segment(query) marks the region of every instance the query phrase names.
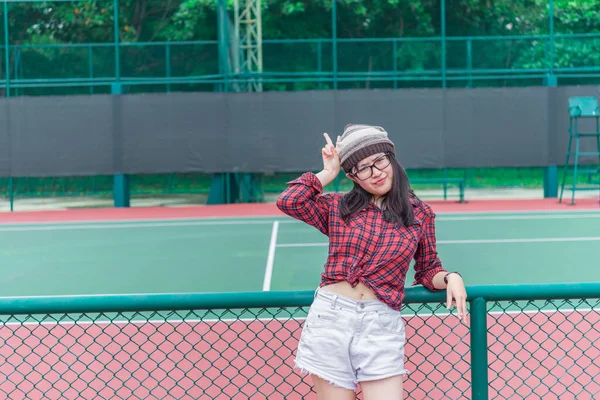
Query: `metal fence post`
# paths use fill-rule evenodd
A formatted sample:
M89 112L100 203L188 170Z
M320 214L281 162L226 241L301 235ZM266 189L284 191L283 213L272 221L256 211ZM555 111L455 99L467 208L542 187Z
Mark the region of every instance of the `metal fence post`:
M471 88L473 87L473 43L472 38L469 38L466 43L467 60L468 82L468 87Z
M13 178L11 175L9 178L9 195L10 211L13 212L14 210L14 191Z
M8 7L8 3L6 0L3 5L4 21L4 32L5 38L4 42L5 50L5 97L10 97L10 52L9 47L10 43L9 38L9 28ZM9 176L9 194L10 212L14 211L14 193L12 171L11 172L11 176Z
M114 33L113 41L114 39L115 55L115 79L118 84L120 81L120 51L119 46L120 48L119 25L119 0L114 0L113 4L114 10L113 16L114 20L114 25L113 23L114 30L113 35Z
M92 44L88 44L88 70L90 81L90 94L94 95L94 86L92 82L93 82L94 78L93 57L93 49Z
M167 41L165 47L165 65L167 82L168 82L166 87L167 91L167 92L171 92L171 86L170 81L172 73L171 68L171 52L170 43L171 42Z
M111 87L111 94L117 97L123 95L123 88L120 82L121 75L120 72L120 49L119 26L119 0L113 0L114 10L114 36L115 58L115 81ZM125 174L119 173L113 176L113 194L114 206L118 208L126 207L130 207L130 198L129 177ZM113 100L113 116L115 123L114 141L115 151L114 155L118 171L123 169L123 160L122 139L120 115L120 102Z
M129 176L121 172L124 168L123 161L123 140L121 128L121 106L119 98L123 93L123 86L119 83L114 83L111 88L111 93L113 96L113 113L112 115L114 123L113 131L115 169L119 172L113 176L113 194L114 206L118 208L130 207L130 195Z
M9 38L9 29L8 6L8 2L4 1L3 7L4 19L4 32L5 38L4 42L5 50L5 97L10 97L10 52L9 47L10 43Z
M471 361L472 383L472 400L488 400L488 360L487 353L488 349L487 336L487 311L486 300L481 297L477 297L472 301L470 310L471 314Z
M446 54L446 0L441 0L441 60L442 84L442 88L446 88L447 84L447 80L446 75L447 75Z
M549 0L549 25L550 47L550 52L549 78L555 79L554 74L554 62L555 48L554 25L554 7L553 0Z
M333 83L333 89L338 89L338 70L337 39L337 0L332 0L332 61Z
M229 83L231 68L229 57L230 57L229 52L228 21L227 12L227 5L225 0L219 0L217 8L218 41L218 64L222 82L220 91L227 92L230 90ZM237 42L240 38L236 36L235 39ZM239 53L234 56L238 57Z
M544 171L543 188L544 198L558 198L558 167L555 165L550 165L545 167L544 166Z

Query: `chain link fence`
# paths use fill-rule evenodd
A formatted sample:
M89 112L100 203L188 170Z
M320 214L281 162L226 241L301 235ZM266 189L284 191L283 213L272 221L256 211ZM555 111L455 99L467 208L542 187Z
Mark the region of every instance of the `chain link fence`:
M596 299L559 299L555 300L519 302L515 301L489 302L488 333L489 381L490 398L499 399L525 398L594 399L600 396L600 312L600 301Z
M208 303L205 295L174 295L167 301L154 301L154 295L133 297L105 296L90 301L84 298L12 299L0 299L0 396L4 398L41 399L316 399L310 378L293 369L294 357L303 324L313 293L277 293L225 294L214 295ZM600 393L599 341L600 335L599 300L486 301L483 337L478 336L479 316L475 316L470 327L461 323L455 315L449 314L439 293L430 293L421 288L410 288L404 312L407 332L406 367L410 373L403 383L407 399L596 398ZM482 371L481 367L481 353L485 357ZM475 349L484 350L475 358Z

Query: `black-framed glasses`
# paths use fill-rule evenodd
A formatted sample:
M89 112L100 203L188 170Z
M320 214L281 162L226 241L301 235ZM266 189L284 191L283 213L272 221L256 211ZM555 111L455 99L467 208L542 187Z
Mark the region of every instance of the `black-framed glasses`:
M353 176L362 181L363 181L371 177L373 173L373 168L376 168L381 171L390 165L391 161L390 154L386 153L375 160L373 164L365 166L363 166L355 172L352 173Z

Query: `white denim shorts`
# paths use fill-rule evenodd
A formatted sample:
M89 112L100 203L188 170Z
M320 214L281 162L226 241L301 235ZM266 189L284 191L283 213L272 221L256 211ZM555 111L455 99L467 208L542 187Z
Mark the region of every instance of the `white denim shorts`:
M376 380L409 373L404 367L405 325L400 313L377 300L356 301L321 288L315 291L315 299L309 310L300 338L295 361L295 367L304 373L314 374L336 386L355 391L359 382Z

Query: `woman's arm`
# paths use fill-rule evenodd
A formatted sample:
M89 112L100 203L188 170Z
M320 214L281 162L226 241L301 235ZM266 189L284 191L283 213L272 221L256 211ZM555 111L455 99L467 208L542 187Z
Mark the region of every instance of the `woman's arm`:
M276 205L281 211L290 216L317 228L323 234L328 235L329 215L334 198L332 195L322 195L324 185L332 181L329 175L320 173L314 174L308 171L298 178L288 183L288 188L284 190L277 200Z
M439 258L436 247L435 224L435 215L429 210L424 227L424 233L419 244L415 258L415 281L412 285L421 284L434 292L446 289L447 293L447 309L449 310L452 304L456 305L457 310L457 314L466 324L466 291L461 275L454 273L448 273L443 267ZM444 282L445 277L448 283Z
M316 174L309 172L305 173L299 178L288 183L288 188L281 194L276 203L278 208L285 213L295 218L315 227L324 234L328 234L329 213L334 199L334 195L323 195L323 188L332 182L337 176L341 169L339 156L328 135L324 133L326 141L326 146L322 148L323 170Z
M419 242L417 250L415 254L415 280L412 285L420 284L432 291L437 291L445 289L446 285L443 281L443 277L447 272L443 267L437 252L436 244L435 223L435 216L429 208L426 211L426 216L423 223L423 233Z

